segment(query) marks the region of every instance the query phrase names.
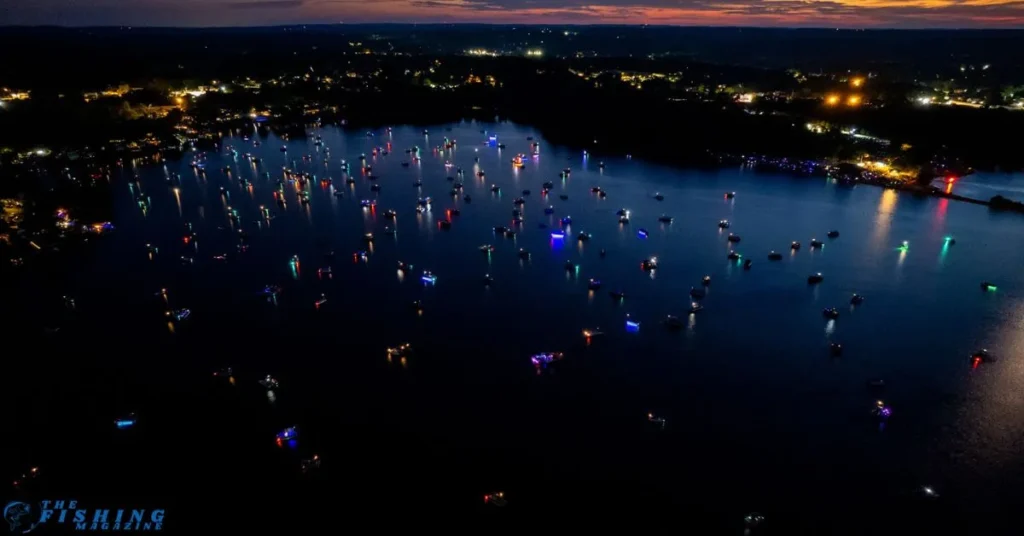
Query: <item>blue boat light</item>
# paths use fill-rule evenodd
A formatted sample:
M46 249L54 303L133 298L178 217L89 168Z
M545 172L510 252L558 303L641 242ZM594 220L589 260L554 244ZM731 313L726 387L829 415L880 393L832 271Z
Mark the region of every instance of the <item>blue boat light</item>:
M565 236L564 232L552 232L550 236L551 236L552 239L563 239L566 237Z

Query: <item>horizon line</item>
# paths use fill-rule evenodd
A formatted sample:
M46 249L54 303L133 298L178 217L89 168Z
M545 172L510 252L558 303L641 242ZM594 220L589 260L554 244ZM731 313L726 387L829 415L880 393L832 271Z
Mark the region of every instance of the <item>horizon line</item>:
M1010 32L1024 32L1024 26L1018 27L916 27L904 28L883 26L873 27L796 26L691 25L679 24L620 23L566 23L562 24L528 23L518 24L478 22L312 22L269 25L240 25L236 26L224 25L197 26L181 25L85 25L79 26L55 24L18 24L0 25L0 31L11 29L53 29L76 30L92 29L155 30L216 30L293 28L311 26L319 27L402 26L480 26L516 28L521 27L531 27L636 28L739 30L806 30L848 32L876 32L880 31L899 32L954 31Z

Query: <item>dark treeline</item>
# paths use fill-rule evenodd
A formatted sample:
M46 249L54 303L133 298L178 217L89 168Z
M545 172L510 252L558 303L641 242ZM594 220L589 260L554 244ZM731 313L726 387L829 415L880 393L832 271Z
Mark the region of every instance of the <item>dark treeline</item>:
M649 57L777 69L797 68L805 71L868 70L908 81L958 73L960 65L992 65L982 74L996 84L1020 83L1024 66L1024 30L872 30L602 26L432 24L422 25L371 25L312 25L251 28L0 28L1 50L20 52L6 55L0 66L0 83L22 86L42 81L79 83L91 80L103 84L135 72L150 77L172 77L179 68L204 78L254 73L267 75L300 61L316 65L353 50L439 55L458 54L471 47L513 52L532 47L543 48L547 57Z
M1024 128L1024 113L1001 109L919 108L908 103L909 82L879 77L871 81L873 107L829 109L811 96L827 90L825 77L798 83L790 71L750 65L759 62L714 63L694 60L738 53L737 47L770 42L757 55L791 54L795 61L811 54L805 49L818 43L818 58L840 47L840 58L849 58L851 42L862 43L861 64L876 61L883 43L919 44L920 55L904 48L893 50L893 66L917 58L926 66L937 49L960 51L941 60L957 73L962 61L986 61L985 49L1004 61L976 76L1006 78L1006 66L1019 62L1022 48L1004 47L1009 41L1024 39L1022 32L846 32L731 29L657 29L570 27L573 36L597 41L596 36L620 42L619 56L588 58L467 57L450 53L491 43L527 47L537 33L555 51L563 33L533 26L524 28L468 26L406 26L381 25L188 30L170 29L5 29L0 32L0 46L33 52L11 55L0 63L0 86L32 90L32 100L12 103L0 115L0 146L27 148L37 144L55 148L102 147L110 140L170 135L181 117L177 111L161 120L131 118L131 102L109 98L84 104L80 92L124 84L147 88L128 97L154 106L169 105L168 88L253 77L258 80L287 77L288 83L254 92L237 88L226 94L208 94L191 102L186 112L209 125L225 110L272 109L275 126L347 119L352 126L445 122L471 116L483 119L505 118L534 125L551 141L588 149L597 155L630 153L687 164L713 162L712 155L754 153L787 157L846 158L878 148L836 133L818 136L803 127L811 119L856 127L892 141L892 147L911 146L901 157L910 165L925 168L937 156L959 159L976 168L1024 169L1024 153L1016 149L1014 136ZM763 99L750 106L736 106L732 94L710 91L719 84L750 91L792 93L796 99ZM704 43L715 52L648 57L633 53L645 46L649 54L678 41L680 36L691 38L680 52ZM677 73L677 81L649 80L639 90L618 80L618 71ZM339 113L302 114L309 107L325 110L336 105ZM585 80L570 70L607 74ZM484 77L483 83L464 84L468 75ZM334 77L330 86L317 81L323 76Z

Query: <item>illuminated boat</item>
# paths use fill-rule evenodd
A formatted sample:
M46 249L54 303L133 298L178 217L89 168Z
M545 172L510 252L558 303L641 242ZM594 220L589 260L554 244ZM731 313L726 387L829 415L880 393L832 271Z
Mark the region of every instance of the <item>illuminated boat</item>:
M741 237L732 233L729 233L727 240L730 242L737 243L741 241Z
M823 275L820 273L815 273L817 274L812 274L808 276L807 280L809 284L815 284L819 283L823 281Z
M266 377L258 382L260 385L267 389L275 389L279 387L279 381L268 374Z
M782 254L777 252L773 250L768 255L768 259L772 261L777 261L782 260L783 257Z
M189 318L191 314L190 310L186 308L178 309L165 312L165 315L173 321L178 322L183 321Z
M839 318L839 313L837 309L833 307L834 308L829 308L823 309L822 313L825 318L832 320Z
M430 285L434 285L437 279L435 275L434 275L429 271L424 271L420 279L426 284Z

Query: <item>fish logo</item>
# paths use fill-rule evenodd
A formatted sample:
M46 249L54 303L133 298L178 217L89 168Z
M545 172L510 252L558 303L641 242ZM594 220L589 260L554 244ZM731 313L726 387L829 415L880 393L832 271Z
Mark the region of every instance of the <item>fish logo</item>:
M8 522L11 533L24 534L31 532L39 523L33 521L32 509L30 504L16 501L12 501L7 504L3 511L3 518Z

